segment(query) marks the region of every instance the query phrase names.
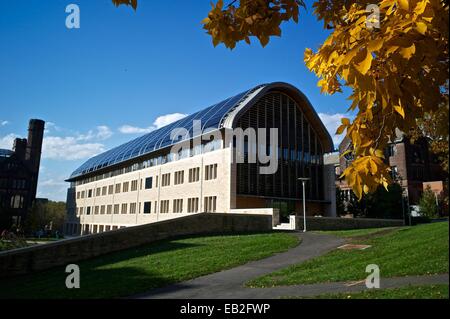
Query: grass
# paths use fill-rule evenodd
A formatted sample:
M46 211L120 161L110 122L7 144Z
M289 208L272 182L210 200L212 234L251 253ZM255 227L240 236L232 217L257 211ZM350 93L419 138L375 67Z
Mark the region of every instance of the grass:
M440 285L407 286L407 287L384 289L373 289L355 293L326 294L321 295L310 298L306 298L298 297L298 299L449 299L449 285L444 284ZM288 297L288 299L297 299L297 297Z
M269 287L283 285L289 285L360 280L365 279L368 275L365 271L367 265L374 264L379 265L381 278L386 277L448 273L449 263L449 237L448 222L443 222L410 227L404 227L385 231L381 230L377 232L338 232L339 235L349 238L348 242L372 245L372 247L365 250L335 250L327 254L313 259L252 280L245 285L251 287Z
M211 273L237 266L253 260L261 259L296 246L299 242L298 237L285 233L254 234L221 236L195 237L164 241L116 253L77 263L80 268L80 289L67 289L65 285L66 276L65 269L61 267L39 273L14 278L0 279L0 298L111 298L128 296Z
M385 228L380 228L358 229L351 230L333 231L321 231L318 233L328 234L343 238L349 238L367 236L379 235L379 234L392 232L399 229L398 227L389 227Z

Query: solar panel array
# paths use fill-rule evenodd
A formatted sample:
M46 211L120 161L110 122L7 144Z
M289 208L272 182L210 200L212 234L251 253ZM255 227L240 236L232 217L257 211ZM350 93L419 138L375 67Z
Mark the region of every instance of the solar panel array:
M195 120L201 120L202 130L212 128L219 129L222 122L227 113L234 109L250 93L260 86L241 93L177 121L117 147L105 152L90 159L71 174L70 179L76 178L92 172L124 162L131 159L140 157L182 141L193 137L194 129L193 124ZM178 129L188 130L189 134L180 139L173 141L171 137L171 132Z

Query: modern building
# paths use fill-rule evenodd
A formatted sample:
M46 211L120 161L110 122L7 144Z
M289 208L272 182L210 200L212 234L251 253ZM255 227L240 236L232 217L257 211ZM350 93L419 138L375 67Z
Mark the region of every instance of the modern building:
M278 208L285 219L290 214L302 211L302 189L298 177L309 177L306 194L307 214L335 216L335 202L334 168L325 167L323 161L324 154L333 150L332 139L309 101L297 88L285 83L272 83L255 87L166 126L92 158L75 170L68 180L70 187L68 191L68 209L66 232L73 235L100 232L173 218L201 212L250 212L254 209ZM276 171L268 174L261 169L268 166L267 162L251 160L254 153L270 155L276 162ZM258 148L251 138L251 131L258 133ZM273 135L269 128L277 129L278 136ZM183 144L184 149L173 150ZM244 158L244 162L238 161L238 157ZM239 137L236 132L245 133ZM174 139L174 132L180 138Z
M424 186L432 182L433 185L443 185L442 181L446 181L446 175L443 171L437 157L429 149L427 138L421 138L412 144L410 140L402 131L397 130L396 138L391 142L385 150L385 158L391 169L391 177L403 188L403 195L408 205L417 205L423 192ZM351 190L344 179L338 179L342 172L346 169L353 159L350 154L340 158L336 166L337 186L349 201ZM352 146L349 139L345 138L339 146L339 153L343 153Z
M14 142L13 150L0 149L0 229L8 229L13 225L20 226L24 221L32 205L36 198L37 185L39 173L42 146L45 122L37 119L33 119L29 121L28 135L27 139L16 138Z

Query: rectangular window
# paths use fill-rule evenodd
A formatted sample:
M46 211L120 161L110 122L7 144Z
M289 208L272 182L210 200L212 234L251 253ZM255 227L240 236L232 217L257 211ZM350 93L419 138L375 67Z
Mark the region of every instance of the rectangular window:
M198 182L199 180L200 173L200 169L198 166L197 168L193 168L189 169L189 183Z
M138 190L138 180L135 180L131 182L131 191L133 192Z
M100 214L99 213L99 206L95 206L94 213L96 215Z
M120 206L119 204L115 204L114 207L114 214L119 214Z
M183 184L184 182L184 171L179 171L175 172L174 180L174 184L176 185Z
M152 187L153 178L151 177L149 177L145 179L145 189L151 189Z
M143 213L146 214L150 214L151 212L151 202L144 202L144 206Z
M87 207L86 214L86 215L90 215L91 213L91 207Z
M84 199L85 197L85 191L82 191L81 194L81 198Z
M111 230L111 226L109 225L108 224L105 228L105 231L110 231Z
M101 188L97 188L96 191L96 195L94 196L99 197L101 194Z
M100 214L104 215L106 211L106 206L104 205L102 205L100 209Z
M124 192L128 192L129 188L129 182L125 182L123 183L122 192L126 193Z
M88 191L88 198L91 198L92 196L93 190L91 189L89 190Z
M154 203L154 211L155 215L157 213L157 209L158 205L156 200Z
M169 204L170 206L169 200L162 200L161 203L161 213L168 213L169 211Z
M80 192L77 192L77 199L80 199Z
M105 187L102 187L102 196L106 196L107 194L107 186L103 186Z
M129 213L132 214L136 214L136 203L131 203L130 205L130 209Z
M125 202L123 205L122 203L121 214L127 214L127 210L128 206Z
M121 192L121 184L116 184L115 187L115 192L116 194Z
M162 182L161 186L163 187L170 186L170 173L166 173L168 174L163 174L162 177Z
M194 213L198 212L199 208L199 198L189 198L188 201L188 213Z
M173 213L182 213L183 211L183 199L177 199L173 200Z
M214 212L216 211L216 207L217 197L215 196L204 197L205 212Z
M114 185L109 185L108 190L108 195L112 195L114 192Z
M107 212L108 216L110 214L112 214L112 205L107 205Z
M205 180L212 180L217 178L217 164L213 164L211 165L207 165L205 168Z
M155 182L156 187L158 187L159 177L160 176L156 176L156 184Z

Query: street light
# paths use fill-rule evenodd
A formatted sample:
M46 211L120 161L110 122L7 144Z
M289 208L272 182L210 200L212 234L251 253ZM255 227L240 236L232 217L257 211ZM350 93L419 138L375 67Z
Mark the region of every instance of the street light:
M302 182L303 192L303 220L304 224L303 225L304 227L303 232L306 232L306 207L305 192L305 188L306 182L310 180L310 178L297 178Z

